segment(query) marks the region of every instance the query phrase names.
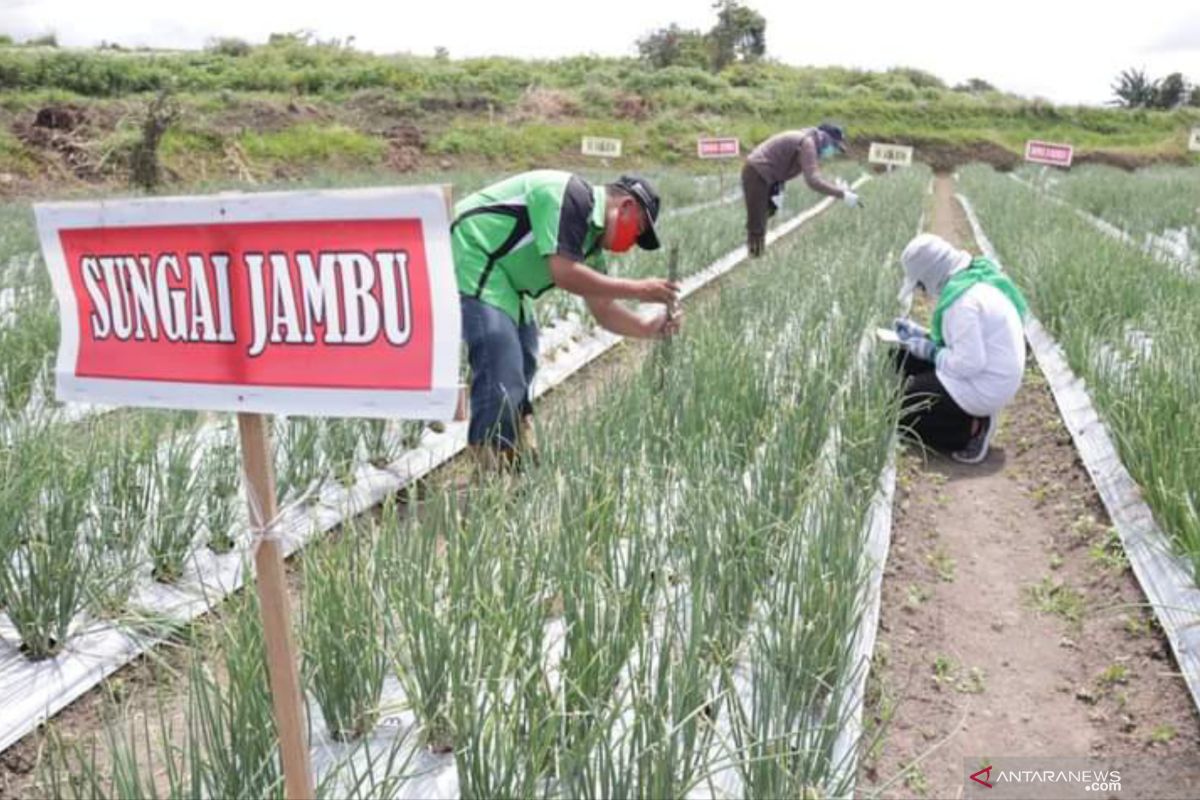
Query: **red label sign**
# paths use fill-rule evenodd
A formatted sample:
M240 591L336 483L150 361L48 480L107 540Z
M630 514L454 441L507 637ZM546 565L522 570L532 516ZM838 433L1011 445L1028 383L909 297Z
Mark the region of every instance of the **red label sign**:
M421 227L419 221L341 220L213 225L73 229L61 233L81 333L75 371L78 377L321 388L427 389L431 386L432 346L430 288Z
M740 141L736 138L699 138L697 142L697 153L700 158L727 158L740 156Z
M394 192L251 196L242 199L184 198L166 202L142 201L95 206L71 204L38 208L43 241L59 298L63 332L57 374L62 399L189 408L402 416L423 405L427 412L457 386L458 310L441 196L420 197L421 213L377 215L420 194ZM129 224L109 224L114 216Z
M1036 140L1031 140L1026 143L1025 160L1031 162L1063 167L1070 167L1073 156L1073 149L1071 145L1045 142Z

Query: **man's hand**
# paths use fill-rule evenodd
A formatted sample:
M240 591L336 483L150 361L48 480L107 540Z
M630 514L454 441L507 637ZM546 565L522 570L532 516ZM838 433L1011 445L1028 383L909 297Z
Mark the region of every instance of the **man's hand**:
M649 320L646 324L646 329L643 338L655 338L664 339L673 337L681 331L684 314L682 306L676 306L672 311L660 313Z
M634 299L647 303L673 304L677 302L679 290L679 284L665 279L650 278L641 280L635 283Z

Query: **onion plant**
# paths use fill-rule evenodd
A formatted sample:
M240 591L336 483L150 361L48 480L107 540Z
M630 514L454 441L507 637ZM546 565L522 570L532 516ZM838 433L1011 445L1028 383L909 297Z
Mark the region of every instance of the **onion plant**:
M701 302L669 359L647 359L541 428L543 458L515 480L487 481L464 496L436 489L401 517L390 503L376 525L348 525L332 548L306 557L301 622L306 680L335 738L366 734L380 699L382 653L389 653L426 745L452 752L461 796L683 797L733 765L748 794L838 788L832 741L846 712L840 701L857 667L849 656L865 572L860 552L862 520L891 437L886 376L852 370L862 331L893 315L898 275L883 266L913 231L927 175L913 169L865 187L871 217L838 207L793 241L785 240ZM362 443L372 459L383 445L384 425L343 422L330 426L290 419L280 440L281 491L302 491L320 472L324 457L345 477L345 455ZM211 721L232 718L232 710L216 702L188 709L200 779L186 763L178 772L208 796L246 794L246 789L208 776L231 750L230 730ZM687 274L743 240L741 211L733 207L677 220ZM662 263L642 256L614 267L628 274L652 274ZM274 755L273 733L239 749ZM754 674L763 684L744 689L734 674ZM835 427L839 448L821 457Z
M187 798L191 797L236 798L282 798L284 787L259 614L252 585L231 603L211 643L220 655L209 665L198 652L188 668L183 721L178 720L173 697L162 693L141 705L112 710L102 729L89 740L67 741L57 736L52 737L44 772L49 796L56 798Z
M443 557L448 541L459 537L462 526L456 499L444 493L434 493L428 502L416 508L401 530L393 506L386 506L382 524L386 579L384 583L395 633L392 637L395 648L396 671L422 730L423 741L437 751L452 747L453 736L449 714L449 675L455 652L455 635L451 623L451 589L447 564Z
M236 544L234 525L240 518L241 459L238 444L231 431L222 431L217 441L211 444L204 454L202 472L205 488L203 500L204 506L204 524L208 534L208 547L215 553L222 554L230 552Z
M152 565L152 576L157 581L172 583L182 577L186 563L192 551L203 508L203 497L200 492L202 472L198 470L198 443L196 433L188 428L182 427L167 438L151 473L155 494L155 508L149 519L148 549Z
M349 487L355 483L360 441L364 431L365 422L355 419L329 419L324 422L321 443L322 454L326 458L332 477L344 486Z
M88 602L89 592L98 573L97 549L88 540L88 519L96 464L93 450L68 452L60 433L50 430L26 431L6 454L4 499L8 512L0 522L5 557L0 563L0 593L6 612L21 639L21 649L30 660L40 660L56 655L66 645L73 624Z
M1111 432L1123 462L1140 487L1160 526L1200 581L1200 451L1180 443L1179 432L1200 429L1200 384L1196 377L1200 354L1194 331L1200 329L1200 281L1095 230L1066 209L1036 199L1031 190L980 166L962 172L962 185L1005 266L1026 292L1038 317L1063 348L1071 368L1087 382L1088 391ZM1115 197L1125 190L1135 194L1147 178L1098 171L1086 180L1095 186L1106 181L1105 197ZM1190 213L1186 193L1156 199L1153 214Z
M375 727L384 679L389 668L389 644L378 530L373 524L355 522L344 526L336 541L306 553L304 560L304 590L302 598L301 633L304 678L321 710L329 735L338 741L358 739Z
M324 461L321 450L321 425L318 419L303 417L296 417L281 421L281 432L277 438L276 459L282 465L277 470L280 501L304 492L321 476Z
M129 596L141 576L149 517L152 512L155 466L158 443L153 430L134 425L118 437L114 446L102 451L94 488L94 517L95 547L100 573L94 592L93 607L103 615L116 615L123 611Z

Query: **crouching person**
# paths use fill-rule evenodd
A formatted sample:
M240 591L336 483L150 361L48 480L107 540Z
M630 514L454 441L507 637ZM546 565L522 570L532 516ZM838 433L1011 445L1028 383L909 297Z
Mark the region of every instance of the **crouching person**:
M1024 374L1026 356L1023 327L1028 305L1016 285L988 258L975 258L933 234L920 234L906 246L901 258L905 274L904 294L920 288L936 303L929 331L908 320L896 320L895 328L900 340L900 368L905 376L904 403L900 425L915 434L928 447L947 453L959 463L978 464L986 458L999 413L1017 394Z

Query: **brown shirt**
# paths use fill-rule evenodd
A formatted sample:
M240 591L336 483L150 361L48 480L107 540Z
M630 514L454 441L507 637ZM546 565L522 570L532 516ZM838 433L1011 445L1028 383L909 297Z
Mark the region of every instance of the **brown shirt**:
M756 147L748 156L747 161L769 185L788 181L802 174L808 187L819 193L841 198L843 191L821 177L818 164L817 139L818 132L815 127L778 133Z

